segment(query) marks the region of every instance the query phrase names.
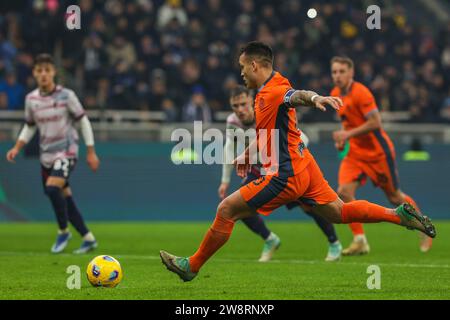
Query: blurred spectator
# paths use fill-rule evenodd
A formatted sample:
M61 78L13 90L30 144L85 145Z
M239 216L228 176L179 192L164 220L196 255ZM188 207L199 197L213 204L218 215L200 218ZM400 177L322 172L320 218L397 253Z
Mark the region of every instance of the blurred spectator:
M13 61L16 56L17 52L17 50L13 44L9 40L5 39L4 35L0 31L0 60L2 60L5 68L8 71L12 71L13 65Z
M191 96L190 100L183 108L182 122L186 122L201 121L204 123L211 123L213 119L211 110L206 100L205 93L203 87L199 86L195 86Z
M135 105L136 103L134 91L135 79L134 74L131 72L129 64L124 60L120 60L114 67L113 72L111 76L111 88L112 92L111 93L110 106L115 109L123 109L127 107L125 106Z
M179 120L178 117L178 112L176 107L174 101L168 98L165 98L162 102L162 109L165 115L166 121L167 122L175 122Z
M123 35L116 35L113 40L112 44L107 46L107 51L109 64L112 66L116 65L120 61L124 64L126 68L130 68L136 61L136 55L134 46L128 41L127 41Z
M162 69L155 69L152 73L150 82L151 84L149 98L149 104L151 110L162 110L163 101L170 96L167 86L167 81L165 73Z
M0 110L8 110L8 98L6 94L7 93L1 92L0 93Z
M409 111L413 121L439 121L447 117L447 104L441 104L447 98L450 85L450 25L424 24L413 18L419 16L432 21L433 17L429 12L417 12L417 8L406 2L382 7L382 30L370 30L366 28L366 1L290 0L136 0L79 0L82 13L82 30L67 30L64 25L66 1L46 0L24 1L24 10L0 16L0 81L6 89L6 75L15 71L13 87L7 86L11 96L3 94L2 103L6 106L23 107L23 92L20 99L20 88L29 92L35 85L31 73L33 56L42 52L52 53L58 63L58 82L74 88L87 108L111 108L164 111L170 121L179 121L184 113L182 108L190 101L194 87L201 85L204 89L203 99L212 110L228 110L227 89L233 84L242 82L236 57L242 44L257 39L269 43L275 51L275 68L291 80L293 87L313 90L326 95L332 87L329 71L329 59L335 55L347 55L354 59L356 67L356 78L372 90L381 109L392 111ZM302 121L329 120L332 114L306 111ZM306 17L306 10L315 7L319 15L313 19Z
M178 23L182 26L186 26L188 22L188 18L185 11L181 6L181 0L166 0L164 4L159 8L158 13L157 26L159 30L163 30L173 19L176 19Z
M450 122L450 87L448 90L447 96L444 101L441 108L440 113L442 119L448 122Z
M89 88L94 88L98 80L104 73L104 66L102 62L106 61L107 57L106 53L103 48L104 48L104 44L102 40L98 35L94 33L85 39L83 47L84 47L83 57L84 65L84 69L83 67L85 73L84 77L87 81L86 86Z
M5 94L7 98L7 110L14 110L18 109L22 107L25 93L24 87L16 81L16 77L15 73L8 73L3 81L0 81L0 92Z

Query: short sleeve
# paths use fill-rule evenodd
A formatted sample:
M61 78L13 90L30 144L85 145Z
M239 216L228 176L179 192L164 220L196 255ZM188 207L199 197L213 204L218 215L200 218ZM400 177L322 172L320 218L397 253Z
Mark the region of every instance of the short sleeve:
M290 107L290 103L289 102L290 98L295 91L292 87L285 85L281 85L274 87L270 88L270 92L263 96L266 104L278 107L281 106L285 106Z
M72 90L68 90L68 101L67 103L70 114L77 120L81 119L85 114L85 113L84 109L75 93Z
M25 98L25 121L29 126L35 125L35 123L33 111L31 105L30 99L29 98Z
M357 97L357 101L358 107L364 116L367 117L372 113L378 111L378 108L374 97L368 88L364 87L361 87L358 91Z

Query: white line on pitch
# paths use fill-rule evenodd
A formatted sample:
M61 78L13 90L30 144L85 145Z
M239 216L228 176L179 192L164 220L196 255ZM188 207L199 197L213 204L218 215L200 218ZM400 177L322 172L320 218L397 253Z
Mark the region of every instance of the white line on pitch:
M316 260L302 260L294 259L284 260L274 259L267 263L288 264L310 264L312 265L317 264L336 265L334 264L365 266L373 264L381 266L415 268L433 268L450 269L450 265L446 264L419 264L397 263L378 263L374 261L358 262L344 262L342 261L333 263ZM0 255L7 256L44 256L55 257L59 256L70 257L84 257L67 253L62 253L57 255L49 253L39 252L20 252L0 251ZM114 254L114 257L118 258L142 260L159 260L160 256L144 255ZM231 263L253 263L264 264L251 259L231 259L217 258L213 261Z

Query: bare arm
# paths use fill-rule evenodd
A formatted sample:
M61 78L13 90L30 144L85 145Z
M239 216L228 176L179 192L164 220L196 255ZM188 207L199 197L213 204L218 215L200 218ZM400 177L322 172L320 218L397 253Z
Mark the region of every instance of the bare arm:
M367 121L363 124L360 126L355 128L348 131L349 137L350 138L366 134L373 131L377 130L381 128L381 116L379 112L373 112L367 117Z
M315 103L311 99L315 96L319 96L316 92L307 90L296 90L292 95L290 99L290 102L291 106L295 107L302 106L315 106Z
M100 164L100 162L96 153L95 148L95 144L93 132L92 127L88 118L85 114L80 120L81 132L85 142L87 149L87 161L90 168L95 172L98 168Z
M333 133L333 138L337 143L341 143L351 138L366 134L373 131L377 130L381 128L381 116L379 112L373 112L367 116L367 120L361 125L357 127L347 131L343 130L337 131Z
M288 105L292 107L309 106L315 107L323 111L327 111L325 105L330 105L333 109L338 110L343 104L341 99L337 97L333 97L329 96L328 97L322 96L313 91L305 90L295 90L291 89L286 95L285 101Z

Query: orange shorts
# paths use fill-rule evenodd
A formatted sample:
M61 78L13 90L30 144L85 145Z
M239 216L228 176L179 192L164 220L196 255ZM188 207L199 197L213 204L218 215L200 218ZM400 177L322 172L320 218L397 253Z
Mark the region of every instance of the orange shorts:
M274 175L264 176L245 185L240 188L240 193L249 206L261 214L267 216L274 210L282 206L292 202L298 202L303 205L310 206L329 203L335 201L338 197L335 191L328 184L315 160L311 159L310 164L300 173L294 176L283 178Z
M386 192L391 193L399 189L399 183L398 172L396 167L395 158L391 158L387 157L379 161L372 162L359 160L354 158L347 157L342 160L339 172L339 185L351 183L357 181L364 185L369 177L375 186L379 187Z

